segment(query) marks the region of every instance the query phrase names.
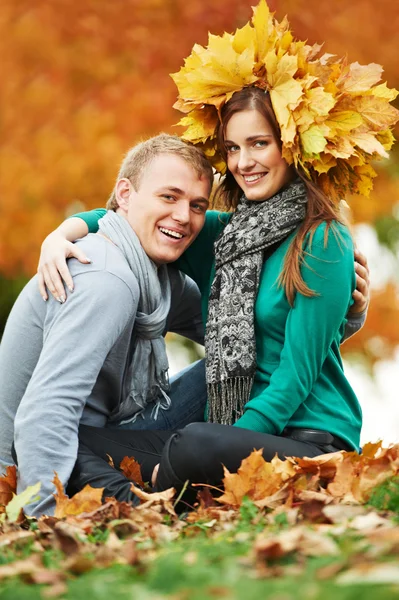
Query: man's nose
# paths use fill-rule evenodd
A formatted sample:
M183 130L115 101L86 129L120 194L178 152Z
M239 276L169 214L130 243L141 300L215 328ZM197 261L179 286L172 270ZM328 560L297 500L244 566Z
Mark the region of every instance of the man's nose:
M245 170L251 167L255 164L255 162L249 149L241 148L240 151L238 161L238 168L241 170Z
M188 202L182 200L175 203L174 210L172 215L173 219L182 224L187 224L190 220L190 206Z

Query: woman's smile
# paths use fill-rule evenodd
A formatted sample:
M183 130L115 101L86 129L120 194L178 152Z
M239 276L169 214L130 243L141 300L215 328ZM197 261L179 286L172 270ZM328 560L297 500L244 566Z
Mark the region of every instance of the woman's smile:
M294 178L293 170L282 157L279 141L275 137L271 126L263 115L256 110L243 110L232 115L226 126L225 135L225 144L227 152L227 165L234 178L249 200L260 201L267 200L276 194Z

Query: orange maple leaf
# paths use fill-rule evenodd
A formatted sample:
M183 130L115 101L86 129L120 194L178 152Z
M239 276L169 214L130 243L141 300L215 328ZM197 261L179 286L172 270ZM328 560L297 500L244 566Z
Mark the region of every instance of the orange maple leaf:
M16 467L14 466L7 467L5 475L0 477L0 505L7 505L10 501L16 492Z
M144 487L144 483L142 477L140 464L132 457L125 456L120 464L120 469L125 476L127 478L132 481L139 486Z
M262 500L274 494L282 485L289 478L294 475L295 469L291 463L282 461L276 457L270 462L266 462L262 455L262 450L254 450L249 457L243 460L236 474L232 474L224 466L224 485L225 493L217 499L218 502L235 506L240 506L245 495L253 501Z
M53 494L56 501L56 507L54 515L57 518L62 518L69 515L76 515L93 511L101 506L102 500L103 488L93 488L89 485L87 485L79 492L70 498L65 494L63 486L56 472L52 482L55 486L57 491L56 494Z

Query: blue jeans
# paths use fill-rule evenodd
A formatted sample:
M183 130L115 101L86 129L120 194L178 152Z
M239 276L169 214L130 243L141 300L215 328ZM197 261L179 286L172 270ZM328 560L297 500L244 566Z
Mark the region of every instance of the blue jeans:
M139 430L171 430L180 429L190 423L197 422L203 422L207 399L207 395L205 375L205 360L200 360L188 366L170 379L170 389L169 396L171 400L171 406L166 410L159 410L156 420L150 415L154 407L152 403L148 405L141 415L133 422L121 424L113 423L106 427L116 429Z

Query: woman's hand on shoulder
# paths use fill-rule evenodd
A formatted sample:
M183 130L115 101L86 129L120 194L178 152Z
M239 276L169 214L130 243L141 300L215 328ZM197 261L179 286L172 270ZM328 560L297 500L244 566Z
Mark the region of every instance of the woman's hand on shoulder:
M355 261L356 283L356 288L353 294L354 303L349 310L349 315L355 315L364 312L368 307L370 296L370 290L369 269L366 256L361 252L355 248Z
M48 299L47 288L58 302L65 303L66 297L64 283L72 293L74 286L73 281L65 259L73 257L83 263L89 264L91 261L79 247L67 239L64 234L57 229L48 235L41 246L41 251L38 268L38 283L40 293L44 300Z

